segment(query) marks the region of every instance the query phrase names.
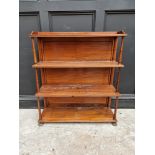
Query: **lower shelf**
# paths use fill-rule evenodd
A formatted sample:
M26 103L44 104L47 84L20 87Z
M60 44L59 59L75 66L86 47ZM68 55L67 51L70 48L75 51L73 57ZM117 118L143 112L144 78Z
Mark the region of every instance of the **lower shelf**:
M104 107L100 108L102 107L96 108L98 107L53 107L55 108L48 107L50 108L45 108L42 113L42 119L40 121L41 123L56 122L115 122L117 121L113 119L113 113L111 109Z

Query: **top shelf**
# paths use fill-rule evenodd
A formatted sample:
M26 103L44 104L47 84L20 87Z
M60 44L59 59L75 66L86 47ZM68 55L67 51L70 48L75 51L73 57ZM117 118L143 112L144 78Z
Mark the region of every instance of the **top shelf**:
M127 36L127 34L126 33L122 31L118 32L33 32L32 30L32 34L31 32L30 37L118 37Z

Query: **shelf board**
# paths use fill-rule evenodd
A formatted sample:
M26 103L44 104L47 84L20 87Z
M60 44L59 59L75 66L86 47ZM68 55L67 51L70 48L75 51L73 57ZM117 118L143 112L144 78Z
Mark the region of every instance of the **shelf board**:
M41 61L33 65L33 68L96 68L111 67L124 67L124 65L119 63L115 61L84 61L80 60L82 61Z
M124 32L33 32L28 36L33 37L115 37L126 36L128 35Z
M55 85L42 85L39 92L37 93L36 94L37 97L103 97L116 96L120 96L120 93L116 92L116 91L113 85L101 85L83 84L76 84L72 85L67 84L63 85L57 84Z
M74 107L70 108L66 107L62 107L48 108L48 107L44 109L42 113L42 120L41 118L40 122L115 122L117 121L113 119L113 113L111 109L104 107L100 108L96 107Z

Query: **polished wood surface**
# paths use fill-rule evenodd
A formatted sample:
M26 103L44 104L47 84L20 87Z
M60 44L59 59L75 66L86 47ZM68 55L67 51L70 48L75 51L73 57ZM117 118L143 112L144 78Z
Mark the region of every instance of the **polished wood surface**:
M124 65L119 63L115 61L41 61L31 66L34 68L101 68L105 67L103 68L116 67L124 67Z
M110 72L109 68L63 68L55 69L47 68L49 69L44 69L45 73L45 78L46 84L105 84L105 85L109 84L110 80Z
M116 122L115 118L114 120L113 117L113 113L111 109L107 108L95 107L96 108L92 107L57 107L52 108L48 107L50 108L45 108L42 114L42 120L39 121L42 122Z
M122 63L122 58L124 38L127 34L122 31L118 32L32 32L30 36L32 40L32 49L34 60L33 68L35 69L36 77L36 93L39 115L39 122L43 123L46 122L116 122L116 118L118 103L118 98L120 95L119 91L120 75L120 69L125 66ZM114 112L111 109L111 97L116 97ZM40 97L44 99L44 107L43 112L41 112L40 105ZM118 72L116 78L116 86L114 86L114 75L116 68ZM120 46L118 46L118 38L121 38ZM39 81L39 75L41 75L41 84Z
M84 41L79 40L73 41L66 41L65 38L61 41L49 41L43 40L44 47L44 51L47 51L43 53L43 60L46 61L56 61L73 60L77 60L79 61L84 60L91 61L89 60L93 60L104 61L102 60L108 61L112 59L112 52L113 54L112 47L113 39L112 37L111 41L104 41L104 39L101 41L88 41L84 40Z

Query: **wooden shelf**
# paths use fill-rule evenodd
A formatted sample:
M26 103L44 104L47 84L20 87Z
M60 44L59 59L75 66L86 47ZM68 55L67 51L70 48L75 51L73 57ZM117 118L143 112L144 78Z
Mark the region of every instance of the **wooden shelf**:
M127 34L123 32L32 32L30 35L30 37L116 37L127 36Z
M82 84L66 85L62 85L58 84L56 85L42 85L39 92L37 93L36 94L37 97L103 97L114 96L118 96L121 95L117 92L116 91L113 85L98 85L86 84L80 85Z
M32 64L33 68L95 68L110 67L124 67L124 65L122 64L117 63L119 62L113 61L84 61L80 60L82 61L41 61L33 65Z
M94 107L74 107L70 108L66 107L59 107L51 108L49 107L44 109L42 115L42 119L39 121L43 123L50 122L116 122L115 118L114 120L113 117L113 113L111 109L104 107L105 108L98 107L100 108Z

